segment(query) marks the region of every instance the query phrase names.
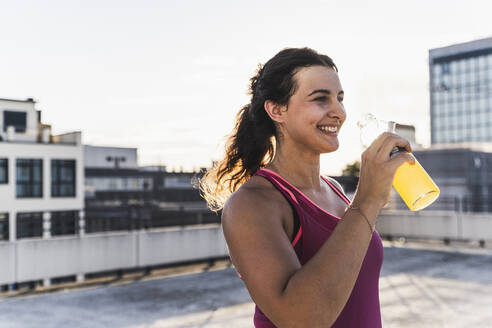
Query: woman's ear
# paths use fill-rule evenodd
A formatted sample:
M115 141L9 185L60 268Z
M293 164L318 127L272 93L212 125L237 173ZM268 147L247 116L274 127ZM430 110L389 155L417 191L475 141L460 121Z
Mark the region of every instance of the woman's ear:
M287 106L281 105L280 105L270 100L266 100L264 103L264 108L267 113L274 122L278 123L282 123L284 122L286 118Z

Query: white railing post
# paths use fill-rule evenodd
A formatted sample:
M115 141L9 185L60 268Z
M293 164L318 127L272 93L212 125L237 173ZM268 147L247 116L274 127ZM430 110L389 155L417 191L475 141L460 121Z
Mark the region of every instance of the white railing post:
M43 220L43 239L47 239L51 238L51 213L49 212L43 212L42 218Z
M79 230L78 232L79 236L84 236L85 234L85 212L86 211L82 210L80 211L79 212L79 218L78 222Z
M9 214L9 241L12 242L16 241L17 237L16 238L17 224L16 226L17 221L16 218L17 214L15 211L11 211Z

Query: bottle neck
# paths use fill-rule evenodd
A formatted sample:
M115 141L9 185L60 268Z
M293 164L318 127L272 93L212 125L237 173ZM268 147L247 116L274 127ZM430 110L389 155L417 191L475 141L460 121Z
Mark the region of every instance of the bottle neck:
M406 152L406 149L405 148L396 146L396 147L393 148L390 154L390 158L394 158L393 157L398 155L398 154Z

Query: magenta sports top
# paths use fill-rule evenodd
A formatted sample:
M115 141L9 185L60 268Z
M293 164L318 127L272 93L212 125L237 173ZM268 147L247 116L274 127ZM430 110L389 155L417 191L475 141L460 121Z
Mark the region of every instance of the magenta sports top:
M259 175L267 179L281 192L291 205L300 221L300 228L292 243L301 265L307 263L327 240L341 218L326 212L308 198L299 190L273 171L266 169L260 169L253 175ZM374 231L357 279L348 301L332 327L339 328L354 328L358 327L371 328L382 327L381 320L379 296L379 279L383 258L383 248L380 236ZM256 328L277 328L256 305L254 317L254 324ZM326 183L349 205L350 201L327 179L321 176Z

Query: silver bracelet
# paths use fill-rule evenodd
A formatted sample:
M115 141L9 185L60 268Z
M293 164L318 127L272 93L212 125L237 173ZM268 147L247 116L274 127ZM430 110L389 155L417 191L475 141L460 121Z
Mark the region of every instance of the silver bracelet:
M366 216L361 210L360 207L353 207L351 204L347 207L346 212L350 210L357 210L366 221L370 229L371 233L371 235L374 231L375 227L372 226L369 220Z

